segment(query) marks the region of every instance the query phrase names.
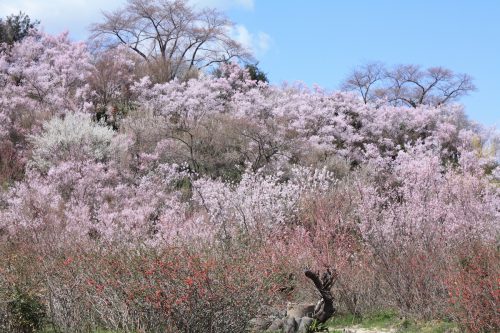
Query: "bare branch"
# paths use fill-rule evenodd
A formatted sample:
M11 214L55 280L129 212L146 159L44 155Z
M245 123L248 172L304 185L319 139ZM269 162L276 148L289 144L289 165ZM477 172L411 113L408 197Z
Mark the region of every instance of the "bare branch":
M380 63L370 63L363 66L359 69L353 71L351 75L344 81L342 85L342 89L347 90L358 90L360 93L365 104L374 99L374 97L371 93L371 89L375 84L383 79L384 71L385 73L384 65Z
M441 67L433 67L423 70L418 66L414 65L397 65L388 70L384 69L383 66L377 63L369 63L353 71L344 82L341 88L345 90L358 91L364 103L372 102L378 100L386 100L389 104L407 106L416 108L420 105L427 105L436 106L448 103L454 101L470 92L476 90L471 77L465 74L456 74L451 70Z
M249 52L228 34L233 23L222 13L213 9L206 9L199 11L190 6L187 0L128 0L127 5L123 8L114 12L104 14L104 21L91 27L92 39L108 39L110 46L121 44L127 45L131 49L152 65L156 64L155 70L164 72L154 76L169 80L180 77L192 70L199 70L210 66L215 63L224 62L232 58L251 59Z

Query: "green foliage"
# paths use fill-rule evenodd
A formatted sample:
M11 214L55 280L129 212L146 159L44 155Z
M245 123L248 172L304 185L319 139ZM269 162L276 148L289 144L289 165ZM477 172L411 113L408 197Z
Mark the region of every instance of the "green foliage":
M419 332L430 333L458 332L458 328L456 324L448 321L436 320L422 322L410 319L399 317L395 311L391 310L386 310L368 315L362 318L351 314L343 314L338 316L334 316L327 324L330 328L330 332L343 332L343 328L363 328L369 330L384 330L395 329L399 333L415 333Z
M365 320L363 320L364 324L368 326L369 327L383 327L389 325L398 319L397 313L391 310L387 310L389 311L382 311L369 316L367 316Z
M0 43L5 43L11 45L27 36L30 30L34 29L38 26L40 22L38 20L32 21L30 17L21 12L15 16L14 14L7 17L4 22L1 18L0 21Z
M16 289L8 305L8 309L10 317L10 325L14 332L27 333L36 332L42 328L46 314L46 310L44 305L39 297L25 292L18 289Z
M321 332L328 332L328 327L326 324L322 323L319 322L315 319L311 325L308 330L308 333Z
M328 326L336 328L341 327L347 327L351 326L358 325L365 328L380 328L389 327L399 323L399 319L397 313L391 310L386 310L367 315L363 317L350 314L343 314L338 316L334 316L328 323L327 321Z
M355 316L351 314L338 314L340 315L336 315L327 322L328 326L333 327L340 327L356 325L361 323L363 318Z
M257 66L259 64L249 64L245 65L245 67L246 71L247 70L249 74L251 79L258 82L269 82L266 73L262 72Z

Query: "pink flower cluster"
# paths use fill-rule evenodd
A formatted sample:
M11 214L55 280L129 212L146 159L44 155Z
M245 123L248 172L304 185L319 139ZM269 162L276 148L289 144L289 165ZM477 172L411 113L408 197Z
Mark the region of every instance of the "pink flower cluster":
M27 165L23 177L8 179L1 195L0 226L12 236L28 229L37 235L43 232L53 233L57 239L97 240L162 243L189 237L210 240L217 235L272 230L298 224L304 200L312 196L327 196L341 180L353 181L359 228L365 237L400 238L438 238L450 243L458 235L468 234L480 238L497 236L499 215L498 164L495 132L488 135L467 120L460 105L412 108L365 104L352 94L310 89L297 85L278 87L251 80L247 72L236 64L222 65L219 78L203 74L197 79L154 84L135 69L136 60L124 48L91 57L84 44L71 42L66 34L55 36L37 34L28 37L0 56L0 137L3 147L15 147L21 165ZM97 121L78 113L87 112L96 117L104 108L117 117ZM14 165L2 157L2 168ZM99 68L113 69L105 76Z

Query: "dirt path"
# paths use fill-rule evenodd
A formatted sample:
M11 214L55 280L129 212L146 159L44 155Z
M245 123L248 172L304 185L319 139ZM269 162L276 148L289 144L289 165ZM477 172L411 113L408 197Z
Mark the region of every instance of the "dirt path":
M370 329L359 327L359 325L355 325L353 326L352 326L341 328L330 329L331 332L336 332L341 331L347 333L395 333L396 329L392 328L388 329L384 328L385 329Z

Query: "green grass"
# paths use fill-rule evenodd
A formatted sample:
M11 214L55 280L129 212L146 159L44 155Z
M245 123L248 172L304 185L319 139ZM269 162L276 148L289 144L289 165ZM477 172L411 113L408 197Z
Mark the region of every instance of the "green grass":
M434 321L421 322L402 318L395 311L387 310L365 316L362 318L347 314L342 314L334 316L327 324L331 331L329 332L341 333L343 328L348 328L354 326L372 330L381 329L395 329L399 333L435 333L456 332L460 332L456 324L451 322L434 320Z
M336 328L347 327L357 325L364 328L385 328L392 327L400 321L396 312L390 310L386 311L383 311L366 316L362 318L349 314L342 314L334 316L331 320L327 323L329 327Z
M460 332L457 325L455 323L444 321L440 321L418 322L405 320L400 323L400 325L398 328L398 333L437 333L456 332Z

